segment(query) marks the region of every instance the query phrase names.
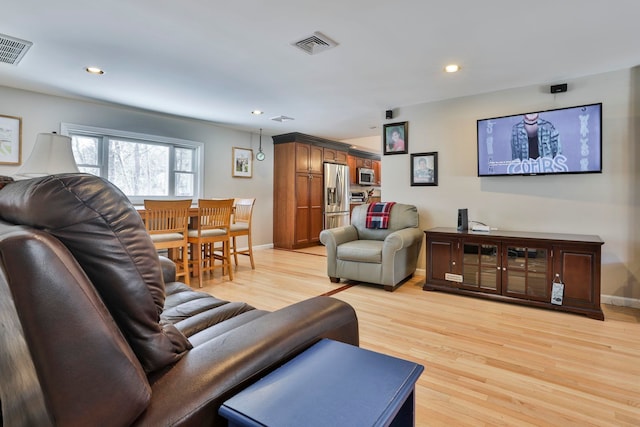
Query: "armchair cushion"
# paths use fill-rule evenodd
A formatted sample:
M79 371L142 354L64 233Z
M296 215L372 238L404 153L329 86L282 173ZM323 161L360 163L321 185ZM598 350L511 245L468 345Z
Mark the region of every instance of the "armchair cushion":
M356 241L347 242L338 246L337 249L337 256L340 260L347 261L363 262L378 263L382 263L382 253L383 241L371 240L354 240Z

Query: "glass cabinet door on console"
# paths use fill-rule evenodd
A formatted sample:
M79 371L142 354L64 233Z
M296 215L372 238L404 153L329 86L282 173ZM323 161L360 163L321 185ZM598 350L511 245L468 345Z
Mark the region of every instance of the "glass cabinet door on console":
M499 245L466 241L462 243L463 250L462 263L463 279L462 286L466 288L481 290L485 292L493 292L500 293L501 288L500 284L501 270L499 253L500 255Z
M550 271L550 249L543 246L531 247L525 243L509 244L487 240L474 236L461 239L439 236L427 239L427 249L429 253L427 268L428 281L458 288L518 297L521 298L547 301L550 297L551 282Z
M504 283L506 284L505 289L505 294L516 294L520 297L530 299L535 299L546 301L550 299L551 279L549 273L549 250L545 248L536 248L507 245L505 253L506 259L503 270L505 277Z
M501 289L500 284L501 273L500 260L500 250L498 245L480 241L472 242L454 238L439 237L427 241L429 255L427 270L429 281L435 283L468 289L499 293Z

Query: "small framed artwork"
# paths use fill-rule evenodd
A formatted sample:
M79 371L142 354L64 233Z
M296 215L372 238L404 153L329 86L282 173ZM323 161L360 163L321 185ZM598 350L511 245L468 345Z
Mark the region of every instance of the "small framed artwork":
M392 154L407 154L408 150L408 122L399 122L401 123L385 124L383 127L383 152L385 155Z
M22 131L22 125L21 118L19 117L0 115L0 165L21 165Z
M252 178L253 158L253 150L243 148L233 147L232 152L232 177Z
M411 153L411 186L438 186L438 162L437 160L438 152L431 152L427 153Z

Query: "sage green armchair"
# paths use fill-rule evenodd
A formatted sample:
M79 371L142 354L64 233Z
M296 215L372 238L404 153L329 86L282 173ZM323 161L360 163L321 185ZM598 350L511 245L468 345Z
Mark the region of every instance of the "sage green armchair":
M327 253L327 270L330 280L335 283L343 279L382 285L386 291L393 291L407 278L414 274L423 239L423 231L418 228L419 220L417 209L414 205L395 203L391 209L387 229L370 229L366 227L366 218L369 204L358 205L352 210L351 225L323 230L320 235L320 241L325 245Z

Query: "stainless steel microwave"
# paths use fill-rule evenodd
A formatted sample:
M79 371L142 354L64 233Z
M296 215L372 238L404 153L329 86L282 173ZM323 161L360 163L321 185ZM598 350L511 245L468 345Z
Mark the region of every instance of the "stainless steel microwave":
M366 168L358 168L357 171L358 180L358 184L363 185L371 185L375 184L375 177L374 170Z

